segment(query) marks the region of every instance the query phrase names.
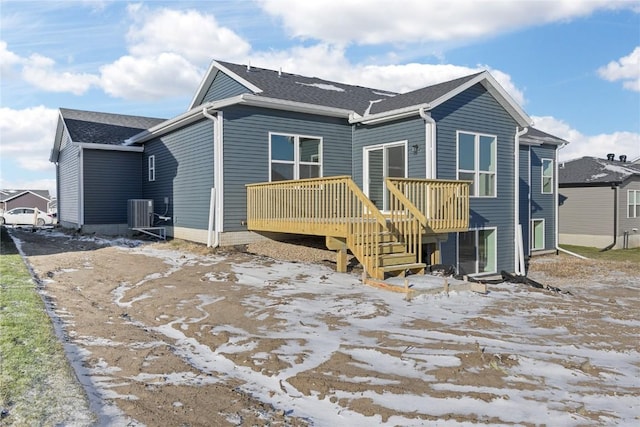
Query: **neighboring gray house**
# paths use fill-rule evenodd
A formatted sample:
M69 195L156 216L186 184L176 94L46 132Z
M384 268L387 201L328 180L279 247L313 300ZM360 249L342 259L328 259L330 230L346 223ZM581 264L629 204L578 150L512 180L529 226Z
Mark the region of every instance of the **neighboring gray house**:
M464 228L449 227L456 232L431 232L426 240L426 254L437 253L435 260L456 266L460 273L478 275L521 270L533 240L538 251L555 249L556 150L564 141L531 128L531 119L487 71L402 94L214 60L187 111L179 116L150 124L141 131L115 135L105 144L77 145L82 140L69 135L69 110L62 110L52 161L57 161L60 222L85 229L95 229L101 225L120 231L126 226L126 198L153 199L159 225L166 227L168 236L217 245L243 244L263 237L247 224L252 222L247 207L247 185L288 180L350 176L367 201L384 215L390 215L391 192L386 178L436 180L457 188L455 206L431 196L438 208L426 216L440 214L468 202ZM76 164L79 150L86 161L92 160L91 174ZM126 116L121 116L111 123L121 128ZM470 181L470 197L460 189L467 186ZM87 197L98 187L100 197ZM101 113L73 112L88 117ZM100 218L99 212L109 211L109 218ZM98 164L110 165L105 170L93 167ZM518 248L522 229L524 248ZM110 180L114 175L123 178L117 182ZM116 154L119 161L105 159ZM328 182L315 189L329 188ZM532 224L536 234L530 240Z
M22 190L6 189L4 190L0 190L0 211L7 211L17 207L23 207L36 208L43 212L47 213L51 212L51 205L50 207L51 198L48 190Z
M559 216L560 228L559 233L560 243L601 248L609 248L640 247L640 164L626 161L626 156L619 156L617 160L611 153L607 158L585 157L563 163L559 170Z
M125 139L137 134L163 121L162 119L83 111L61 108L50 161L56 163L58 221L61 226L91 232L124 234L128 233L127 224L127 199L142 198L142 147L127 147L122 144Z

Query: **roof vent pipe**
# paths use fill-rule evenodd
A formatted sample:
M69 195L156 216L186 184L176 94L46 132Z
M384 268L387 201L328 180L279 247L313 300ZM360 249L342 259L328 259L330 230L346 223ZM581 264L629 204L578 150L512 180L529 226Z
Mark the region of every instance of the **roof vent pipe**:
M608 154L607 155L607 160L612 161L615 159L615 155L614 153L610 153Z
M249 61L246 68L247 73L248 72L252 71L251 70L251 65Z
M627 156L625 155L620 155L619 158L620 162L621 162L625 163L627 159Z
M278 77L281 77L282 75L282 67L280 67L278 73Z

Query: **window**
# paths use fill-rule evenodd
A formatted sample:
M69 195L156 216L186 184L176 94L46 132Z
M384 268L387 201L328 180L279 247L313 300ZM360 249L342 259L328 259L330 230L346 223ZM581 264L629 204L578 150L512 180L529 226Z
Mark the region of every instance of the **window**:
M495 273L497 270L497 251L496 240L497 230L494 228L481 229L458 233L458 270L459 274L470 274Z
M148 158L148 181L155 181L155 156L151 154Z
M496 197L496 191L497 138L495 136L485 135L463 132L458 132L457 136L458 142L457 146L458 152L458 179L472 181L470 188L470 196L481 197Z
M322 138L294 135L274 134L270 134L270 181L276 181L296 179L313 178L320 177L322 171L321 154Z
M531 250L541 250L545 248L545 221L542 219L533 219L531 222Z
M640 190L628 190L628 218L636 218L640 217Z
M549 159L542 159L542 194L549 194L553 193L554 188L553 183L554 168L553 164L553 160Z

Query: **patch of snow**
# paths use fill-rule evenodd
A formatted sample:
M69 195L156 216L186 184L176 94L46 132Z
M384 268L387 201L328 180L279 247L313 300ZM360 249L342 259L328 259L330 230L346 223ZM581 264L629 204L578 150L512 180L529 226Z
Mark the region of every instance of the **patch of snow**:
M305 86L314 87L324 90L326 90L340 92L345 92L345 90L344 89L331 84L319 83L309 83L297 82L295 83L301 85Z

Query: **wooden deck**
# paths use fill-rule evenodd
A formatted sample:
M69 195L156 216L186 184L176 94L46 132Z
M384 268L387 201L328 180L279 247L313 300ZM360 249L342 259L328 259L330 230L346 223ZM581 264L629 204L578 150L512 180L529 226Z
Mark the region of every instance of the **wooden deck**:
M400 275L409 270L423 273L425 265L421 262L423 237L437 234L467 230L469 218L469 187L466 181L423 180L415 179L387 179L390 211L383 213L369 200L348 175L324 178L285 181L247 185L247 220L249 230L326 236L328 248L338 251L338 271L346 270L346 251L350 249L371 277L382 279L388 274Z

